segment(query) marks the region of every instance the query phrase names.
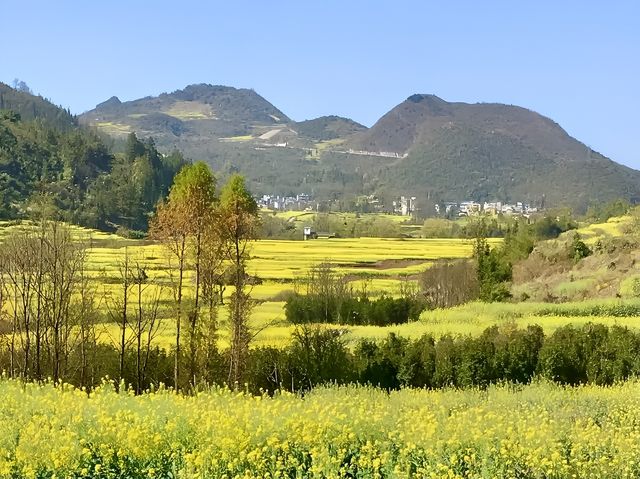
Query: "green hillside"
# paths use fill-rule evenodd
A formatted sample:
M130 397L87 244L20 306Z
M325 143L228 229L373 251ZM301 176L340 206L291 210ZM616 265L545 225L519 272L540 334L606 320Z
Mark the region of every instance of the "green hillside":
M637 201L640 196L640 173L612 161L571 137L555 122L529 110L510 105L450 103L432 95L413 95L385 115L369 130L353 136L347 144L351 149L372 152L390 152L398 154L399 159L388 163L379 173L379 187L397 194L405 192L439 201L459 201L466 198L482 201L527 201L540 206L567 205L584 209L590 204L621 198Z
M250 134L256 129L285 124L290 121L287 116L264 99L253 90L202 84L189 86L173 92L126 102L122 102L114 96L80 117L81 122L93 125L110 134L117 136L123 136L133 131L146 136L153 136L160 144L165 146L174 143L183 135L190 137L191 141L213 141L223 137L232 137Z
M331 115L295 123L295 128L300 135L312 139L319 141L324 141L333 140L339 138L345 138L352 134L366 130L366 127L348 118Z
M6 84L0 82L0 110L10 110L20 115L21 119L29 121L37 118L46 121L51 125L63 129L74 128L77 124L76 120L69 111L54 104L41 96L37 96L27 92L15 89Z
M258 194L283 194L308 193L320 200L353 198L358 195L377 194L389 204L394 196L416 196L424 212L429 213L434 202L471 200L512 202L521 201L544 207L564 205L584 210L591 204L622 198L634 202L640 199L640 173L610 160L570 136L555 122L535 112L516 106L497 104L472 104L448 102L433 95L413 95L387 113L369 129L347 118L328 116L294 123L282 112L252 90L201 84L173 92L126 102L113 97L80 117L80 121L121 139L135 131L140 137L153 137L160 150L180 149L188 157L206 161L223 176L239 171L246 175L253 191Z
M151 140L139 141L133 134L127 138L125 153L115 155L97 132L75 125L75 120L64 110L37 96L0 84L4 106L12 109L0 110L0 219L13 219L32 218L44 215L87 226L111 229L145 229L149 215L158 200L166 194L176 172L186 162L177 151L167 155L160 154Z
M512 292L515 298L551 302L582 301L586 299L612 298L633 299L640 296L640 209L634 208L626 215L613 217L604 222L586 225L575 231L568 231L557 238L539 243L533 250L528 258L514 265ZM590 248L590 254L582 259L575 258L572 246L578 237Z

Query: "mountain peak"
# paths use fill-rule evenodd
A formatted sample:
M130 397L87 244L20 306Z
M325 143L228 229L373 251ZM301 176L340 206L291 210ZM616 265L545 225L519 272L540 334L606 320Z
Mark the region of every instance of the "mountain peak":
M424 101L428 102L437 103L447 103L446 101L433 94L414 94L409 96L406 101L414 103L419 103Z
M96 109L114 107L114 106L118 106L122 103L118 97L116 96L112 96L107 100L97 105L96 104Z
M325 141L345 137L358 132L366 130L366 127L358 123L351 119L333 115L328 115L295 123L296 130L303 136L320 141Z
M203 159L223 174L234 171L244 172L257 194L280 194L289 191L311 191L319 198L333 198L351 194L414 195L424 201L461 201L465 199L539 202L544 195L547 205L570 205L584 207L590 203L621 197L632 199L640 195L640 173L611 162L570 136L552 120L525 108L497 103L449 102L433 94L412 94L368 128L347 118L330 115L298 122L294 122L252 89L199 83L171 92L121 103L115 96L102 105L112 107L85 113L80 119L118 137L135 130L141 137L153 136L159 147L168 150L178 147L189 157Z
M219 138L251 135L256 128L275 126L285 124L290 121L288 117L252 89L240 89L227 86L201 83L189 85L182 89L130 101L121 102L117 97L113 97L81 116L81 121L91 124L114 136L122 136L132 131L139 132L143 136L153 136L160 144L167 143L174 147L173 142L183 134L215 141Z

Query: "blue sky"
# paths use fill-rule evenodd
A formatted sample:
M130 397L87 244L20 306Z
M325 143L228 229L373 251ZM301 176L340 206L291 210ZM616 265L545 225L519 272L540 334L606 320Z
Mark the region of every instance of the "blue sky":
M640 2L628 1L481 1L291 1L127 1L18 1L0 3L2 46L0 57L0 81L24 80L36 92L80 114L113 95L128 100L178 89L195 82L253 88L296 121L328 114L346 115L370 127L381 115L413 93L433 93L448 101L497 102L525 106L552 118L581 141L617 161L639 168L640 106Z

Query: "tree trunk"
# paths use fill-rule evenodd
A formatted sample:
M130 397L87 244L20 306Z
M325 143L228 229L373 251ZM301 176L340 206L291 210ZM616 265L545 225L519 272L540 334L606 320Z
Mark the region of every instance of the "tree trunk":
M123 302L122 306L121 329L120 354L119 377L120 381L123 381L124 377L126 345L126 329L128 321L127 317L128 313L129 267L129 260L128 253L125 248L125 257L123 279Z

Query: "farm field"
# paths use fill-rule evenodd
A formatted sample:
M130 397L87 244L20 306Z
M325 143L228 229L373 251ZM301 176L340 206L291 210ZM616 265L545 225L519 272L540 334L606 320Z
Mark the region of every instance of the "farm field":
M495 303L491 304L475 302L452 308L423 311L419 321L399 325L385 326L359 326L343 325L339 326L344 332L344 340L352 344L361 339L382 340L392 333L402 337L416 339L426 334L439 338L445 335L478 335L491 326L497 326L509 328L525 328L529 325L540 325L546 333L552 333L557 329L570 323L577 327L589 323L596 323L612 326L616 325L632 328L640 328L640 300L593 300L577 303L554 304L542 303ZM256 336L256 346L285 346L289 343L294 327L283 320L270 326ZM336 325L326 325L326 327L336 327Z
M251 287L251 295L258 302L252 312L251 327L256 333L252 346L285 346L289 343L294 327L285 320L284 307L286 295L294 290L297 280L303 278L311 266L323 262L331 262L338 272L348 275L355 290L364 288L373 296L384 294L397 295L404 283L416 283L416 275L437 259L470 257L472 248L472 241L459 239L409 239L351 238L347 239L320 239L311 241L259 240L253 244L248 270L251 275L260 278L260 282ZM488 327L498 325L525 327L530 324L540 324L548 333L569 322L578 325L589 322L638 327L638 318L633 314L583 313L579 307L571 314L552 314L547 303L526 303L513 304L491 304L473 303L445 310L425 311L418 322L386 327L366 326L340 326L348 343L361 339L382 339L392 332L404 337L416 338L428 333L438 338L446 334L479 334ZM119 265L127 253L132 262L140 262L160 290L148 289L145 294L150 297L158 293L168 305L172 300L170 269L171 259L163 246L146 241L124 239L115 235L72 226L74 236L89 243L86 274L93 278L96 296L100 296L99 307L105 318L101 331L104 342L114 342L118 336L118 326L106 320L110 309L119 292ZM617 235L626 220L616 220L580 230L588 241L597 238L605 230L611 235ZM160 327L156 341L161 347L169 347L173 342L173 322L166 320ZM226 308L221 307L219 313L221 347L227 347ZM636 304L633 299L619 300L596 300L579 303L582 309L589 305L614 304ZM10 226L0 223L0 242L13 230L29 226ZM231 294L232 288L227 286L225 298Z
M578 229L577 231L585 241L586 243L591 244L595 243L600 238L607 236L611 236L615 237L624 235L626 229L632 221L631 216L627 216L613 217L603 223L592 224Z
M347 477L372 478L399 477L495 478L500 477L587 477L628 478L640 475L640 382L631 381L611 387L584 386L571 389L541 382L526 386L492 386L485 390L404 390L388 392L368 387L332 387L315 389L303 397L285 393L259 397L217 388L188 397L164 391L142 394L116 393L108 383L89 395L68 385L63 388L4 380L0 382L0 477L184 478Z
M329 262L335 266L337 271L352 276L352 286L357 289L365 286L370 295L386 294L397 295L404 280L415 282L415 275L428 268L431 261L443 258L461 258L471 256L472 244L468 240L434 239L394 239L363 238L359 239L332 239L307 241L259 240L253 246L247 272L261 279L262 283L251 286L251 296L259 301L252 314L252 328L258 331L253 346L268 345L286 346L294 327L285 321L283 293L294 291L295 280L304 278L310 267L322 262ZM161 246L123 240L120 247L96 247L89 252L89 273L101 283L100 287L109 295L117 295L118 265L125 253L125 245L131 258L150 265L149 273L167 284L163 294L167 300L171 299L167 266L168 262L167 253ZM173 333L171 324L166 324L166 329L161 331L158 338L159 344L169 346ZM225 326L226 309L220 308L221 347L228 345ZM106 330L112 337L117 327L109 324ZM354 328L354 335L360 329L365 332L367 328ZM231 295L232 288L228 287L225 296Z
M252 328L258 332L253 345L286 345L293 327L285 322L283 295L294 290L296 280L303 279L311 266L324 262L330 262L339 273L349 275L353 289L360 289L365 287L370 295L397 295L404 282L416 282L416 275L427 268L436 259L470 257L472 250L472 241L459 239L405 239L361 238L339 239L335 238L306 241L274 240L260 240L253 243L247 272L260 280L251 287L251 296L258 301L252 313ZM133 264L140 263L155 286L146 289L145 296L149 298L157 294L167 303L172 302L171 275L172 258L163 246L147 241L124 239L113 234L72 226L73 236L89 244L85 274L92 279L96 297L100 298L99 309L105 317L103 331L105 339L116 338L117 325L105 321L120 292L120 267L126 255ZM158 343L166 346L170 345L173 332L171 322L166 321L159 331ZM34 228L28 225L12 225L0 223L0 241L6 240L11 231ZM225 334L226 309L220 307L221 339L222 347L228 343ZM227 286L225 298L231 294L232 288ZM188 285L192 278L187 274Z

